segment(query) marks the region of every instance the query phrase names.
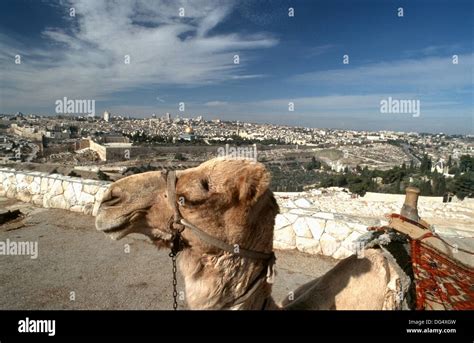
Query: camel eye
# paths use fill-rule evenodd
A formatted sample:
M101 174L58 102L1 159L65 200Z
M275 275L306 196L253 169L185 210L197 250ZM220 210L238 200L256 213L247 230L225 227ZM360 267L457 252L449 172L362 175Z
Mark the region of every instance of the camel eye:
M201 185L205 191L209 191L209 186L208 179L201 179Z

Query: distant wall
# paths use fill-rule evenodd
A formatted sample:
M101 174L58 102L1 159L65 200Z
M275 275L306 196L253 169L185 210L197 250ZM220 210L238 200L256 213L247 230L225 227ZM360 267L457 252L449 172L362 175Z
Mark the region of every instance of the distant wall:
M115 143L107 143L106 146L93 141L92 139L89 139L89 148L96 152L99 156L102 161L121 161L125 159L130 159L135 157L135 153L136 147L130 146L117 146L111 145Z
M33 128L29 127L22 127L15 123L13 123L10 128L11 132L18 136L30 139L34 141L40 141L41 143L45 131L41 130L37 131Z
M79 212L89 215L96 215L102 197L109 185L108 182L89 180L73 177L64 176L56 174L49 174L38 172L26 172L5 168L0 168L0 196L5 196L9 198L13 198L47 208L57 208Z
M102 161L106 161L107 156L106 155L106 150L105 146L102 145L97 143L90 139L89 142L89 148L97 153Z

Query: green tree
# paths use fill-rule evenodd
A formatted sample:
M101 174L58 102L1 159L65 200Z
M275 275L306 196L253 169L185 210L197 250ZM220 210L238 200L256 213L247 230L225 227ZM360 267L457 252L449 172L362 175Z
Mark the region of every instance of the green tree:
M455 194L458 198L463 199L466 197L474 197L474 171L471 171L457 176L456 175L453 181L453 190Z
M424 154L421 162L420 169L420 170L422 174L426 174L430 173L432 164L431 158L426 154Z
M431 196L432 194L432 188L431 183L430 181L426 181L421 183L419 189L420 187L420 195L427 196Z
M460 172L463 172L474 171L474 157L472 157L468 155L462 155L459 162L459 168Z
M433 195L437 196L441 196L445 194L447 190L446 185L446 181L443 175L437 175L433 180Z
M313 156L311 160L312 161L308 163L306 167L307 170L321 169L321 162L319 161Z

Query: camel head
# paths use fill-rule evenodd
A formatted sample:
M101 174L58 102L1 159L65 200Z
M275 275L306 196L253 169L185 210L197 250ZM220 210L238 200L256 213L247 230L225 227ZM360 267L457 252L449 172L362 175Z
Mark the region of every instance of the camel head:
M279 209L269 188L270 175L262 164L248 160L234 160L217 158L206 162L197 167L176 172L176 199L179 199L179 211L182 217L212 236L230 244L238 244L246 248L266 252L272 251L272 243L274 219ZM171 225L175 211L168 200L166 173L156 171L129 176L114 182L105 194L99 208L96 220L96 228L114 239L120 239L131 233L140 233L146 235L159 247L170 247L172 235ZM214 247L204 244L187 229L182 234L185 247L197 250L201 253L212 253Z

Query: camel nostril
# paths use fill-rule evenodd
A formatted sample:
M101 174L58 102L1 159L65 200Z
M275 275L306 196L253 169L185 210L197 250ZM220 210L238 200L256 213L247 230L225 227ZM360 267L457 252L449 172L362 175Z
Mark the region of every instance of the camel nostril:
M110 207L115 205L119 203L123 200L122 192L120 188L113 188L106 193L103 198L102 201L101 205Z
M122 199L119 197L112 197L107 200L103 201L102 200L102 205L111 207L121 202Z

